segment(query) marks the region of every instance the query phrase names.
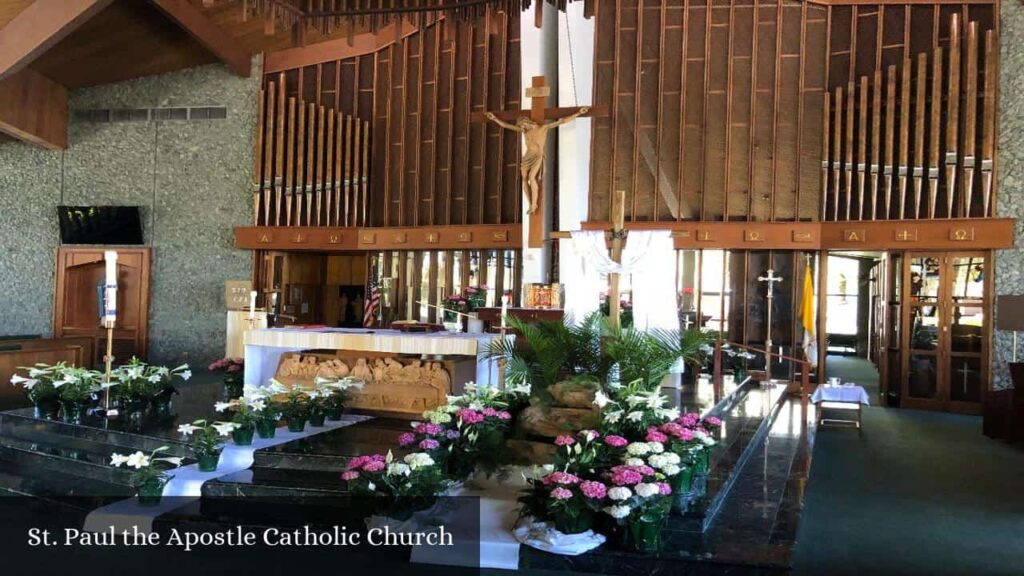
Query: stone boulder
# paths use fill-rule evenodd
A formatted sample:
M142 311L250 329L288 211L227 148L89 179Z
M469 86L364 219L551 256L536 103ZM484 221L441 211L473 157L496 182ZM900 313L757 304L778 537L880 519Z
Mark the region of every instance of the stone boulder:
M517 429L529 436L554 437L564 434L572 434L580 430L598 428L601 420L600 412L597 407L592 405L588 408L579 408L556 406L545 406L538 403L534 404L521 411L517 419Z
M552 404L555 406L572 408L589 409L594 407L595 394L599 388L599 384L595 382L566 380L552 385L547 389L552 398Z

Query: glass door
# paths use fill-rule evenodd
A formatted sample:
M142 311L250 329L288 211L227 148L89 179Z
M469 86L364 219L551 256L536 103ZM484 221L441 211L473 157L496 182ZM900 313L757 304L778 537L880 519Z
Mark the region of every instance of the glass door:
M903 325L908 328L902 336L903 372L902 406L912 408L978 413L988 380L988 314L990 302L991 284L988 273L989 259L986 253L907 253L903 272L904 290Z
M987 308L988 304L988 260L983 253L971 254L957 254L949 256L950 275L949 316L950 320L949 341L949 371L947 377L949 396L949 410L959 412L978 412L983 393L989 379L988 374Z
M906 292L903 324L906 328L902 337L904 375L901 406L912 408L941 410L943 402L940 385L943 381L943 349L944 345L942 300L944 296L942 270L943 254L909 253L905 260L903 284Z

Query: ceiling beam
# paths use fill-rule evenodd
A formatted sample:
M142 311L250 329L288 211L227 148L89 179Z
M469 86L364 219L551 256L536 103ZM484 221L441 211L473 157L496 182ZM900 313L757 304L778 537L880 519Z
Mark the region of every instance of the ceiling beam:
M343 38L315 43L310 45L280 50L266 53L264 59L264 72L268 74L301 67L372 54L419 31L415 24L403 20L397 23L393 22L375 32L368 32L356 35L351 38Z
M152 0L153 4L190 34L197 41L211 52L237 75L243 77L248 77L251 72L251 55L238 47L234 38L211 21L197 8L187 0Z
M0 81L0 132L34 145L53 150L65 149L67 145L68 107L68 93L65 87L52 81L32 69L24 69Z
M0 80L22 69L37 57L69 34L86 21L113 2L113 0L36 0L0 30Z

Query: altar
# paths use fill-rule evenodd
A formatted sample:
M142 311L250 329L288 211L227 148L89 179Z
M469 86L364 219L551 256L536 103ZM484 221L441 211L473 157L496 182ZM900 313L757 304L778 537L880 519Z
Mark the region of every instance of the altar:
M406 333L389 329L304 328L273 328L248 331L245 338L245 381L247 385L266 386L274 377L286 384L313 383L316 377L338 377L351 376L360 379L389 394L368 405L360 405L358 399L353 407L382 408L388 400L416 388L433 388L432 398L417 398L408 407L394 406L395 411L418 413L431 408L433 402L444 403L446 394L460 394L467 382L472 381L482 385L496 385L499 380L497 361L486 359L485 354L492 342L501 337L495 334L439 333Z

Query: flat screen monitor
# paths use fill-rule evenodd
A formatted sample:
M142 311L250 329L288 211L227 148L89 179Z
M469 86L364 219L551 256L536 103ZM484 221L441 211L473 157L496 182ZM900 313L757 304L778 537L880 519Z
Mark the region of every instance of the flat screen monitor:
M139 209L137 206L57 206L62 244L119 245L143 245L143 239Z

